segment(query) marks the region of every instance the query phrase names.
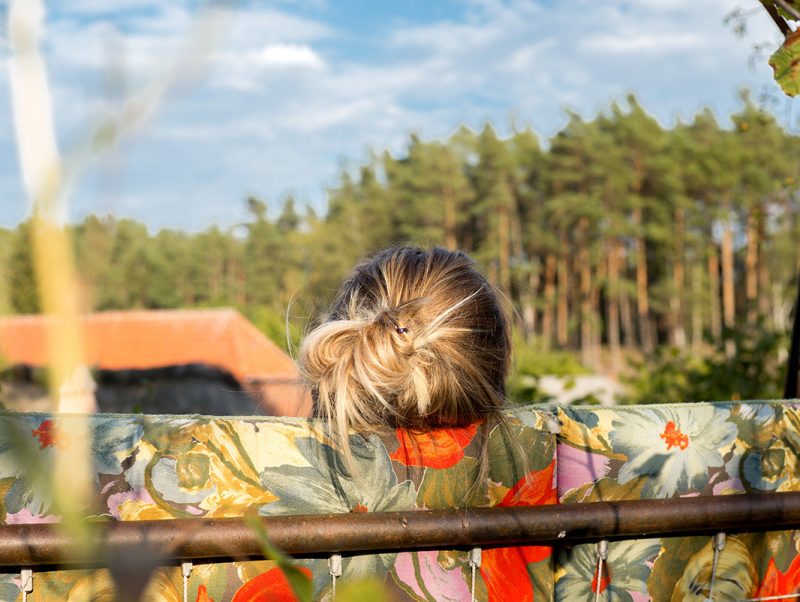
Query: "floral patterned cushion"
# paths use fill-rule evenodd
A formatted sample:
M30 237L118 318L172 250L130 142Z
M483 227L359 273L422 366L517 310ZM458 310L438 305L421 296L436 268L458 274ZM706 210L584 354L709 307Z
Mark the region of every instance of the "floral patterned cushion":
M532 505L556 502L556 482L560 503L800 490L800 403L748 402L601 408L523 408L509 413L507 424L492 428L487 440L478 425L423 434L401 431L351 436L356 471L344 470L341 452L315 423L296 419L97 415L90 418L96 496L86 514L98 519L129 520L240 516L252 508L265 515L429 509L471 506ZM610 542L607 565L598 580L595 545L561 548L554 568L550 548L528 547L485 550L474 588L477 600L594 600L597 590L615 600L704 600L708 593L713 553L711 537L680 537ZM131 592L146 585L146 600L183 600L184 584L190 601L290 599L287 580L271 561L196 564L185 585L179 567L158 568L149 581L140 577L160 561L132 563L141 559L110 559L123 569L36 572L30 600L111 600L119 587ZM59 521L49 484L31 474L52 472L53 459L74 442L69 416L58 431L51 416L32 414L0 414L0 522L9 524ZM797 532L729 535L718 560L714 593L717 600L784 595L800 589L800 539ZM471 598L471 577L466 551L444 551L352 556L344 559L344 578L378 575L393 599L464 600ZM331 581L325 559L302 559L299 568L313 579L315 599L330 594ZM21 600L19 575L0 575L0 600ZM557 443L548 426L557 413L561 428ZM480 465L482 446L488 448L488 468Z
M563 503L723 495L749 492L800 491L800 403L747 402L558 409L561 431L557 444L559 501ZM598 581L595 545L581 545L559 551L556 572L556 599L567 601L594 600L598 589L615 600L642 601L647 600L664 601L703 600L707 599L714 548L710 537L678 537L614 542L609 543L607 568ZM714 590L715 599L740 599L793 593L800 588L800 540L797 531L730 535L719 557Z
M379 434L353 434L350 439L355 466L349 471L340 452L316 422L284 418L219 418L195 416L99 415L90 417L96 496L85 514L93 519L126 521L196 517L239 517L253 508L263 515L382 511L555 503L555 438L548 427L552 412L534 407L510 411L506 422L489 428L478 425L423 434L398 431ZM69 448L85 418L64 416L57 430L53 416L0 413L0 523L10 524L60 521L48 480L36 479L26 467L37 466L40 474L51 472L56 455ZM469 600L473 582L466 551L444 551L347 556L343 564L343 580L369 576L380 578L394 599L431 600ZM178 567L157 568L149 582L141 577L159 561L144 554L138 559L111 559L112 570L76 570L36 572L30 600L112 600L116 587L131 592L146 585L145 600L183 600L184 580ZM477 600L548 600L553 596L553 567L550 547L522 547L485 550L474 584ZM271 561L197 564L186 582L187 598L198 601L277 599L288 594L288 582ZM302 559L298 564L313 580L315 599L327 596L332 586L326 559ZM0 575L0 600L21 600L19 575ZM488 465L481 466L481 450L488 449Z

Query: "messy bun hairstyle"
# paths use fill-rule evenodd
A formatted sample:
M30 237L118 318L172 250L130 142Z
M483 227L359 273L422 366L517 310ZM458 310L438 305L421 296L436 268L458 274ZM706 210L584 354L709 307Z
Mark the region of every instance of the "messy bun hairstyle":
M387 248L359 266L343 284L328 316L304 338L299 355L300 369L311 388L315 416L325 419L334 435L346 443L348 430L373 430L377 427L402 428L424 431L434 428L465 426L495 415L505 402L505 381L509 365L510 345L506 318L493 289L465 253L438 248L427 250L408 247Z

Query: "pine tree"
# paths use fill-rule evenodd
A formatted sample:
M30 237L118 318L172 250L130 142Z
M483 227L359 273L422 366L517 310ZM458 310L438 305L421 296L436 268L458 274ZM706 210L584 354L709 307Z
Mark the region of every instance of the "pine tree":
M238 294L237 305L242 306L249 304L264 306L278 305L281 275L286 251L282 244L281 233L277 225L269 220L267 202L252 196L246 199L250 218L246 225L247 233L243 249L245 260L241 272L236 271L237 289Z
M648 244L648 234L647 230L653 206L649 198L649 189L653 184L653 163L665 146L664 132L660 125L649 115L643 109L633 95L629 95L627 99L628 111L624 112L617 104L612 106L611 117L612 131L619 146L622 150L629 172L629 178L627 184L627 202L630 209L630 219L635 233L634 238L636 282L636 293L639 334L642 347L646 353L652 352L656 343L656 339L651 319L647 248Z
M733 224L735 220L733 198L740 175L740 153L733 133L721 129L710 110L704 110L697 115L687 130L691 144L686 163L687 167L686 173L687 193L702 209L703 238L707 245L706 255L708 266L709 309L712 340L721 343L723 323L727 330L726 340L730 341L730 333L735 321L733 239ZM721 244L717 245L716 230L721 231ZM722 277L722 294L720 298L720 273ZM731 343L727 343L728 352L731 353Z
M511 225L513 220L518 219L513 189L513 176L514 166L512 157L506 144L498 138L492 125L486 124L479 135L476 148L478 161L468 170L474 193L474 200L472 207L473 216L482 236L476 243L475 252L477 256L487 267L491 279L507 292L511 291Z
M8 278L10 293L10 305L15 312L24 314L33 313L38 313L41 309L33 264L31 236L31 225L30 221L19 223L12 237L8 265Z
M512 245L514 251L516 270L512 270L512 282L520 303L526 338L530 340L535 337L537 329L538 303L537 301L542 278L543 264L541 259L545 252L547 230L543 211L544 203L542 184L544 165L544 154L535 133L529 129L514 132L510 142L514 167L513 176L515 202L520 217L512 222Z
M773 117L755 106L745 93L743 97L744 106L741 111L731 117L735 125L734 135L740 154L741 176L737 190L738 204L746 215L745 285L746 318L748 325L754 326L759 318L765 319L769 318L769 276L764 266L764 247L768 245L766 224L768 215L774 213L773 204L785 190L786 179L796 173L797 164L791 155L780 152L785 134Z
M405 156L395 158L385 154L383 166L386 174L392 219L391 227L402 240L441 244L453 250L459 246L459 232L469 190L469 186L458 157L448 146L437 142L424 142L415 135L411 135ZM390 224L383 224L385 231Z

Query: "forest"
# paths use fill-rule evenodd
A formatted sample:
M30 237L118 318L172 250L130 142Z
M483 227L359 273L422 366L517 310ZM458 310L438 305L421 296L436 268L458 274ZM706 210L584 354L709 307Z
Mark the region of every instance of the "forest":
M91 215L70 226L85 310L235 306L284 348L328 302L334 288L359 259L389 244L439 245L466 250L503 294L514 318L517 361L513 388L520 397L535 397L535 387L522 384L521 376L588 370L621 375L632 385L632 402L780 396L782 363L800 266L799 140L743 94L741 109L723 125L709 109L665 129L631 96L587 119L570 112L566 126L546 141L529 129L517 129L503 139L488 122L479 132L463 127L445 141L425 141L412 134L403 153L373 152L368 163L341 172L338 184L328 191L327 210L321 215L290 197L272 205L254 196L245 199L248 221L225 229L214 225L196 234L166 228L153 233L145 223L109 215ZM31 313L40 311L32 265L29 221L0 231L0 258L3 313Z

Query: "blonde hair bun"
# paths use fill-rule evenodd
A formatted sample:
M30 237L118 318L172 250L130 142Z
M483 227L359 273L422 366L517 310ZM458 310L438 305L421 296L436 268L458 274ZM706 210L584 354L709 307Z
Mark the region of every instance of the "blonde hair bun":
M378 427L404 427L416 430L469 425L496 412L505 402L504 384L508 367L510 344L504 313L490 283L474 268L474 262L464 253L435 248L429 250L407 247L388 248L358 266L343 284L327 317L304 338L299 355L300 368L313 393L316 415L324 419L345 442L349 429L363 430Z

